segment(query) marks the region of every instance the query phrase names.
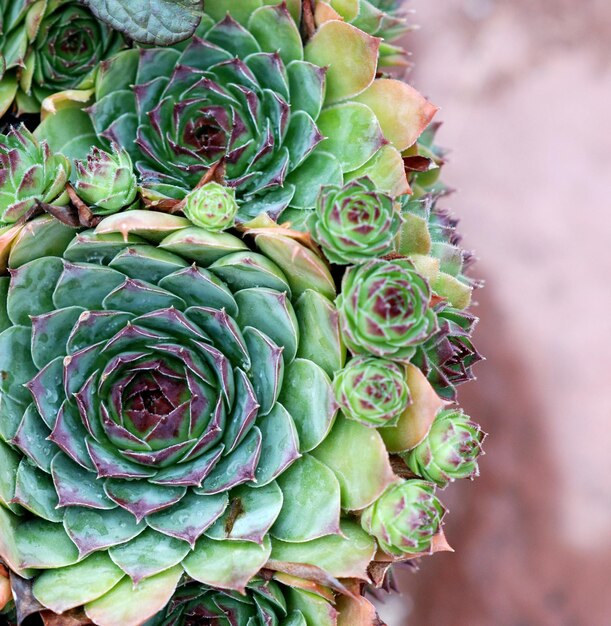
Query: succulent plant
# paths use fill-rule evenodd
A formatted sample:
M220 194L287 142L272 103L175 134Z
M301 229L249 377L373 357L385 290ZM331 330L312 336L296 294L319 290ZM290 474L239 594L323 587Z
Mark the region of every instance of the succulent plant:
M14 601L5 605L0 620L12 622L39 611L44 623L107 626L370 626L380 620L363 594L364 580L385 588L391 564L448 548L442 532L444 509L434 492L453 478L475 476L484 433L457 408L447 409L480 357L470 338L476 321L468 309L476 282L466 274L472 257L461 249L455 221L438 202L448 191L440 176L444 154L435 144L434 106L409 85L382 73L382 66L406 61L394 40L408 28L396 0L206 0L95 0L40 2L0 0L0 109L16 98L19 111L38 110L40 98L50 94L34 136L22 126L0 136L0 602L6 602L9 576ZM125 42L85 9L145 45L116 52Z
M410 469L418 476L436 483L439 487L444 487L451 481L461 478L472 478L479 474L477 459L482 452L482 443L485 436L480 427L460 410L452 409L440 412L436 418L426 439L410 452L403 455Z
M209 182L189 193L185 200L184 214L194 225L213 231L221 231L233 226L238 209L234 189L226 187L215 182Z
M57 0L53 2L32 2L28 0L0 0L1 21L0 25L3 36L0 40L0 117L10 106L15 98L19 112L38 112L42 100L53 93L67 89L91 89L99 61L119 50L123 44L122 37L92 16L89 10L72 0Z
M218 22L205 15L195 37L187 43L174 48L158 48L122 51L101 68L96 85L96 102L89 111L98 135L129 150L140 174L144 196L150 205L170 205L183 199L215 166L223 162L226 184L236 190L241 222L265 213L276 219L284 212L295 223L301 223L314 206L322 185L342 185L350 179L368 175L380 191L395 195L409 191L401 151L414 144L437 110L412 88L396 79L376 78L379 41L351 25L335 19L322 25L304 47L297 24L285 6L262 6L244 16L234 4L231 13Z
M406 554L420 554L431 550L433 539L440 529L445 512L444 507L435 495L434 484L419 480L407 480L391 485L377 501L363 512L361 522L364 529L375 537L383 550L392 555L399 556Z
M35 205L36 201L52 204L61 205L68 203L68 197L65 189L71 170L69 159L60 154L54 154L45 141L39 142L23 125L19 128L14 127L5 135L0 135L0 223L11 224L23 218Z
M356 264L393 252L401 223L401 217L392 197L377 190L375 185L369 178L362 178L351 182L342 187L324 187L318 198L315 217L312 229L314 238L321 246L326 256L333 264Z
M433 337L417 348L412 360L426 375L438 394L446 400L455 401L457 397L456 386L474 379L473 366L483 359L474 345L472 339L472 335L478 319L468 312L441 303L437 308L437 320L441 329Z
M407 384L405 371L403 367L388 360L371 357L352 359L345 368L336 374L334 381L334 387L337 400L345 416L370 427L385 426L393 426L398 418L407 407L410 401L409 389Z
M96 147L92 147L86 161L75 161L76 176L74 188L78 196L87 203L94 215L107 215L115 213L133 204L137 195L137 181L134 173L131 159L127 151L113 147L112 152L107 152Z
M255 233L256 253L234 236L196 228L183 218L135 210L106 217L95 230L76 234L62 252L57 237L41 241L35 223L10 248L11 275L0 282L6 295L0 315L1 427L0 453L7 480L1 484L0 524L10 548L1 553L14 571L35 574L32 592L42 605L58 613L83 605L95 624L112 624L131 596L134 581L148 602L138 608L139 619L153 615L166 604L184 573L206 585L240 592L269 560L315 564L333 577L365 570L375 545L342 511L358 510L374 502L394 478L380 434L338 416L330 376L343 367L344 351L340 341L333 280L322 261L281 229ZM339 452L345 445L364 446L368 448L348 465ZM121 623L136 623L128 606Z
M199 626L207 620L220 626L267 626L271 624L286 626L307 626L316 613L326 609L327 614L335 613L331 602L306 591L289 587L270 580L255 579L248 586L245 594L221 590L194 583L188 583L178 589L172 601L164 611L143 626Z
M341 293L337 301L345 343L354 354L374 355L400 361L408 362L414 355L418 346L435 336L438 330L437 314L430 305L431 291L427 282L414 268L413 264L407 260L401 259L390 261L375 259L363 265L350 267L344 276Z

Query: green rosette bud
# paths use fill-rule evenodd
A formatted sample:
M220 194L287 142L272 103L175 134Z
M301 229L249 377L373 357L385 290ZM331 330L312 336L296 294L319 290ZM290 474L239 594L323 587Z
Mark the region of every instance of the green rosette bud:
M95 215L107 215L115 213L131 205L136 200L137 192L137 181L134 173L131 159L127 151L113 147L112 152L107 152L96 147L93 147L87 157L87 161L75 161L76 173L75 191L82 200L88 204Z
M365 510L361 519L362 527L377 539L381 549L390 554L400 556L427 552L431 550L434 536L439 532L446 510L435 494L434 484L419 480L410 480L392 484L379 499Z
M337 400L345 416L369 427L388 426L394 426L398 418L406 409L410 401L409 389L406 380L406 375L404 368L388 360L375 358L359 358L353 360L342 370L337 374L334 380L334 388Z
M185 216L195 225L210 231L222 231L234 225L238 207L235 196L235 190L214 182L210 182L193 191L187 196L184 211Z
M338 264L356 264L391 253L394 249L394 242L401 224L401 217L391 196L376 190L376 186L369 178L362 178L351 182L343 187L333 186L323 188L317 202L316 215L313 231L314 238L321 246L327 258L332 262Z
M363 265L350 268L344 276L341 295L337 299L345 345L355 354L371 354L397 361L408 362L414 354L416 347L431 338L438 329L436 314L430 306L431 291L427 282L414 268L413 264L404 258L393 261L375 260Z
M479 426L460 410L453 409L440 412L436 418L426 439L415 448L403 456L411 471L417 475L434 482L440 487L444 487L451 481L461 478L473 478L479 474L477 459L482 452L482 445L485 435Z
M65 205L68 201L66 186L71 170L69 159L60 154L53 154L46 142L39 142L23 125L12 129L5 135L0 135L0 222L11 224L24 217L37 201L58 205Z

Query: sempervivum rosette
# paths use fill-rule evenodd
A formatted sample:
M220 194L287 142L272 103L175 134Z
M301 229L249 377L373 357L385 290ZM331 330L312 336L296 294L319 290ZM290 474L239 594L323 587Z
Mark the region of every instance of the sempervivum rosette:
M373 553L373 541L341 513L370 505L394 478L379 434L374 443L368 428L337 419L330 377L343 363L332 278L319 258L296 241L272 230L256 233L256 253L235 236L198 229L181 218L133 211L107 218L96 230L74 235L64 251L57 247L58 236L43 241L36 235L51 218L40 218L21 231L10 247L10 276L1 279L3 300L0 354L2 419L0 432L3 475L0 515L4 536L1 554L15 572L34 577L32 592L42 605L58 613L83 605L95 624L134 623L133 610L143 617L165 605L184 573L212 587L240 591L266 563L300 562L316 565L330 576L362 576ZM347 441L369 448L351 465L338 453ZM125 607L135 584L148 605ZM348 564L337 555L353 554Z
M336 18L323 23L304 47L295 19L283 4L243 11L237 8L216 22L207 14L191 41L179 47L124 51L102 66L96 86L96 101L89 111L98 135L129 150L140 175L144 197L151 206L173 207L220 163L225 183L236 190L242 221L264 212L277 219L283 212L299 224L314 207L321 185L341 185L349 179L368 175L381 191L399 195L409 190L400 151L414 144L437 109L404 82L377 77L379 40Z
M60 154L53 154L46 142L40 142L24 127L12 127L6 135L0 135L0 224L12 224L25 217L38 201L60 205L69 202L65 187L71 170L70 160Z
M85 7L72 0L57 0L53 2L33 2L26 0L3 0L0 4L0 31L3 35L0 41L0 117L10 107L14 99L20 112L38 112L42 100L49 95L62 90L91 88L99 61L120 49L124 43L122 37L97 20Z
M36 612L49 624L145 626L369 626L379 622L374 607L363 595L368 585L387 588L391 565L448 548L443 532L445 510L435 491L455 479L475 477L484 432L456 407L456 385L470 379L479 356L470 338L476 321L468 310L476 283L467 273L472 257L461 248L455 220L437 205L447 190L439 176L444 154L434 145L433 106L408 84L381 74L382 65L404 60L391 40L406 29L395 0L241 0L184 1L181 9L202 20L194 35L171 47L131 47L91 68L82 87L96 74L94 89L62 92L49 99L35 136L18 129L0 138L0 581L9 577L15 605L0 598L21 620ZM122 0L112 0L126 15L125 31L138 25L138 41L172 41L198 19L180 25L171 19L163 39L154 7L150 26ZM31 4L51 15L74 6L62 2ZM85 45L57 56L79 66ZM4 21L18 19L0 0Z
M408 260L399 259L394 261L374 260L363 265L350 268L344 278L338 303L346 344L356 354L372 354L395 360L407 362L412 358L418 346L434 336L438 328L437 316L430 305L431 293L429 285Z
M378 191L375 184L369 178L361 178L349 183L342 188L334 187L324 187L321 191L317 204L313 227L313 236L323 249L326 257L332 262L338 264L347 264L358 263L393 252L401 221L400 213L396 210L393 198L387 194Z

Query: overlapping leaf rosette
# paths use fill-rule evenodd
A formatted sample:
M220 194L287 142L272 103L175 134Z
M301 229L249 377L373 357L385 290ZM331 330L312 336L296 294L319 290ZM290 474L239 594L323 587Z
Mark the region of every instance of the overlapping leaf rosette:
M87 89L93 87L93 81L99 62L119 50L124 44L121 36L96 19L85 7L73 0L57 0L32 2L27 0L0 0L0 117L15 103L20 113L38 113L42 99L57 92L69 89Z
M240 238L191 226L182 218L132 211L105 219L96 230L77 233L48 216L13 229L9 258L10 275L1 279L3 294L1 353L2 556L16 573L33 580L32 594L45 607L59 613L81 606L96 624L134 623L165 606L183 574L210 586L240 592L264 566L282 571L290 564L305 563L331 578L364 577L375 550L374 541L346 512L369 506L394 479L381 435L338 416L330 377L344 364L333 280L321 258L301 243L272 229L256 234L254 252ZM352 460L341 452L347 444L364 451Z
M149 206L171 210L213 169L221 164L224 183L236 191L240 222L264 213L275 219L290 220L296 225L303 224L314 207L321 186L341 184L368 175L379 189L397 196L409 190L401 152L414 143L437 109L405 83L389 78L377 78L380 40L340 19L327 19L304 45L298 26L286 5L258 6L254 2L225 15L211 3L194 38L179 47L122 51L102 66L96 85L96 102L89 110L98 137L128 150L139 173L143 197Z
M394 564L449 548L442 531L446 511L436 491L454 480L477 476L484 433L456 405L456 385L472 378L472 366L481 358L470 340L476 320L468 311L476 282L466 274L472 257L461 248L455 220L437 204L447 191L438 178L444 155L433 145L436 127L429 125L437 109L409 85L379 72L401 52L388 43L406 27L394 1L277 2L209 0L195 36L171 47L136 47L120 52L97 67L94 91L63 92L52 98L35 136L20 128L0 137L0 557L7 564L19 620L32 612L77 624L166 626L210 623L234 626L369 626L378 623L374 606L362 595L369 585L384 587Z

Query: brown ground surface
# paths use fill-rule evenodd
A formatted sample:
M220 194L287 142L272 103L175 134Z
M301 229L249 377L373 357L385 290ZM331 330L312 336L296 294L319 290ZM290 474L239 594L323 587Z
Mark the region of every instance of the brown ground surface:
M607 1L587 0L571 1L411 0L421 30L408 38L417 66L409 80L442 108L440 141L453 149L445 178L461 191L447 202L461 218L467 244L482 258L476 271L487 280L487 288L478 294L481 323L476 342L489 360L478 367L479 381L461 389L464 407L490 433L477 482L456 484L442 494L451 511L445 530L457 552L423 560L419 574L407 574L400 580L404 595L383 608L388 626L605 626L611 624L611 427L609 354L611 347L611 253L611 6Z

